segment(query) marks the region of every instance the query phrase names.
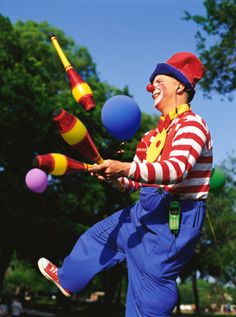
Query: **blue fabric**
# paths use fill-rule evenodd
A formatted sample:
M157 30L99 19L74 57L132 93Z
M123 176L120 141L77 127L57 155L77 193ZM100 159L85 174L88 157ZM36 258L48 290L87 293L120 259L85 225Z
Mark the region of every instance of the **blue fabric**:
M171 77L175 78L184 84L186 87L191 88L194 90L190 81L189 80L183 73L173 66L167 63L159 63L153 72L150 77L150 82L152 83L155 77L156 76L160 74L166 75Z
M177 298L176 278L179 272L192 256L197 241L200 235L205 213L205 202L188 200L180 201L182 215L180 231L177 236L171 233L168 226L168 210L169 204L172 199L171 195L165 192L159 194L156 188L146 187L141 190L140 201L129 207L117 212L96 224L80 237L69 256L64 259L63 266L57 271L61 285L73 292L80 292L88 283L96 273L126 259L127 263L129 280L126 305L126 317L154 317L169 316L176 304Z
M150 82L153 83L155 76L159 75L160 74L169 76L174 78L178 80L184 84L189 94L189 102L193 99L195 92L195 90L192 85L188 78L181 72L178 69L171 65L167 63L159 63L153 72L150 77Z

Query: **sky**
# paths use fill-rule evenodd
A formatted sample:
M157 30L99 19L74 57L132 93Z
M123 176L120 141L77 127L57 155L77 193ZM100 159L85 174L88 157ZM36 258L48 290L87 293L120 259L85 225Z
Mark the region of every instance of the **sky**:
M38 22L46 21L51 25L64 31L66 35L72 37L76 44L87 47L97 67L97 71L100 79L118 88L122 88L127 85L133 98L138 104L142 112L153 114L159 114L155 108L150 94L146 90L146 86L149 82L149 78L157 63L167 61L175 52L188 51L197 55L195 34L199 27L194 22L183 20L185 10L191 14L205 15L205 8L202 0L75 0L0 0L0 13L8 18L14 23L18 20L24 21L31 20ZM193 111L201 115L207 123L211 133L214 145L214 164L219 165L229 155L235 155L236 143L236 126L235 122L236 112L235 105L236 93L232 94L235 101L231 102L217 94L213 94L211 99L204 98L201 90L197 90L195 97L191 104ZM208 43L212 43L212 39L208 38Z

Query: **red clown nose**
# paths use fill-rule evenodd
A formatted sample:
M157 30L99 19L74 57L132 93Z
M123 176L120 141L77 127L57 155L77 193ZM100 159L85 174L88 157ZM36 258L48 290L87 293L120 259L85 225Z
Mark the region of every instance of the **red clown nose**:
M146 90L151 93L155 90L155 86L153 84L149 84L146 86Z

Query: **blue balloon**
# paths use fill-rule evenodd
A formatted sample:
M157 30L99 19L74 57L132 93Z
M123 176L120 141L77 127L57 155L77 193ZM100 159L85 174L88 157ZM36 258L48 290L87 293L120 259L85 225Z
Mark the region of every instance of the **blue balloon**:
M141 113L140 109L138 105L131 97L124 95L118 95L114 96L107 100L103 106L101 114L101 119L104 126L111 135L121 141L125 141L131 139L140 127L141 123Z

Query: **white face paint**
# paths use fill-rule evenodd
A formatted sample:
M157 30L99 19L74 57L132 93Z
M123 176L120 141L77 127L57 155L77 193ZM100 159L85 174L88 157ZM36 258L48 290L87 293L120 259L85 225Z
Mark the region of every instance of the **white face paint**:
M156 87L152 94L154 101L154 105L156 109L157 106L163 98L163 91L160 87Z

